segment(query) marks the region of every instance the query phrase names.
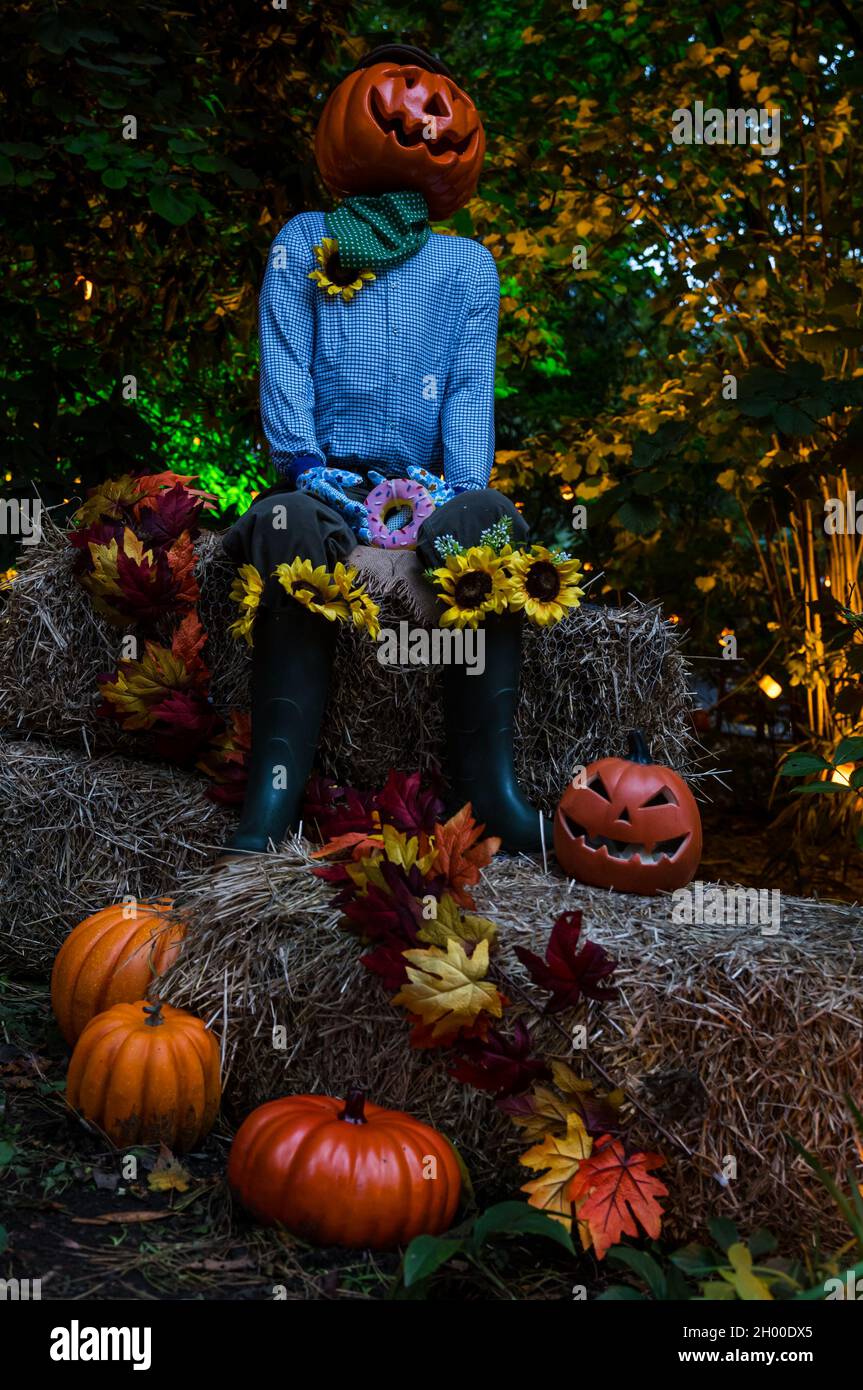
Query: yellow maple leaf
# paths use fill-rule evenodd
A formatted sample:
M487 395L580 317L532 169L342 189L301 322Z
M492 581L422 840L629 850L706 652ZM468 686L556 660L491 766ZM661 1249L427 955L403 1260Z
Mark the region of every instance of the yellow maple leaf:
M543 1211L569 1228L572 1221L572 1202L569 1196L570 1185L579 1170L581 1162L590 1156L593 1143L578 1112L570 1111L567 1117L567 1131L564 1137L548 1135L543 1141L521 1156L519 1162L533 1171L545 1170L542 1175L523 1185L521 1190L529 1193L529 1204Z
M494 984L485 980L489 961L489 947L487 939L480 941L469 958L461 941L449 939L445 952L435 947L404 952L409 981L390 1002L406 1008L426 1024L433 1024L432 1038L452 1037L484 1011L497 1018L502 1017L503 1001Z
M435 918L426 922L418 933L419 940L445 949L449 940L476 942L485 940L492 944L497 936L497 926L489 920L479 916L463 913L453 897L449 894L444 894L438 902Z
M193 681L182 659L174 655L168 648L149 641L145 643L145 652L141 660L121 662L115 680L102 684L103 697L116 707L122 716L122 727L131 730L150 728L154 720L152 709L173 690L186 689Z

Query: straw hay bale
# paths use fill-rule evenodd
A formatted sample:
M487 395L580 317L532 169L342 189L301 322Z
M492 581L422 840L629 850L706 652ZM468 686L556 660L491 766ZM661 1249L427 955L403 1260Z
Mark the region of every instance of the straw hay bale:
M176 769L110 755L92 757L46 743L0 740L0 803L3 823L0 859L0 956L29 971L45 970L68 931L88 914L128 894L143 898L172 894L184 872L203 867L226 840L234 818L205 797L206 782Z
M516 741L516 767L527 795L550 811L576 766L602 754L623 752L629 728L643 728L655 757L684 772L692 769L696 751L688 715L685 665L674 628L663 620L660 608L633 603L621 610L588 603L554 629L543 631L527 625ZM0 609L0 723L85 748L145 755L148 741L98 716L98 676L115 669L123 634L99 617L73 575L73 554L63 532L47 523L43 543L20 558L20 572ZM353 630L341 629L333 687L319 748L319 768L345 784L382 786L390 768L423 769L444 758L439 669L384 667L376 660L377 646ZM205 532L199 540L200 617L210 636L204 656L213 674L212 695L216 708L249 707L249 649L226 634L234 612L228 593L235 570L222 551L218 535ZM385 586L371 565L367 571L369 588L380 606L383 625L397 629L401 620L418 621L401 585ZM351 557L363 565L363 547Z
M757 927L679 926L670 921L670 899L618 895L577 885L525 858L499 858L486 870L477 898L480 908L502 926L498 966L516 990L506 989L533 1030L538 1050L568 1058L591 1077L590 1064L573 1056L560 1032L537 1012L538 1001L512 948L518 942L542 952L555 914L582 906L590 936L618 958L619 1001L588 1007L589 1053L652 1117L633 1114L638 1142L667 1155L667 1233L687 1238L712 1215L729 1215L747 1229L766 1224L791 1246L818 1221L828 1242L841 1237L829 1200L783 1138L788 1132L819 1156L829 1171L843 1172L853 1157L852 1134L842 1095L863 1095L863 1058L859 1043L863 923L859 909L784 898L779 936L761 936ZM447 1133L464 1152L483 1201L529 1176L509 1167L523 1147L520 1134L487 1096L449 1080L438 1054L410 1051L404 1018L358 961L359 944L339 927L327 886L308 873L307 845L293 841L275 855L251 857L189 880L179 898L190 931L184 953L161 987L164 998L201 1014L222 1039L227 1102L238 1117L267 1098L290 1092L321 1091L339 1095L351 1084L364 1085L378 1102L410 1110ZM737 1177L724 1188L716 1178L729 1154L737 1162ZM286 1047L273 1047L273 1028L285 1028Z

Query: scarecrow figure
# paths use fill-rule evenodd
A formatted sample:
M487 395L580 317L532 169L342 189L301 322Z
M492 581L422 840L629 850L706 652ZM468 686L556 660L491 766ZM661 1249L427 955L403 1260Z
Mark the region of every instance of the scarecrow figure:
M225 536L224 545L241 570L234 590L243 612L234 629L253 643L252 744L248 787L234 850L262 851L297 824L327 698L339 619L377 634L376 608L344 561L357 544L414 545L424 566L438 576L446 611L440 623L485 625L485 669L479 676L458 665L443 666L447 772L456 804L472 801L475 815L511 850L536 850L540 843L540 817L520 793L512 759L524 610L537 621L553 620L578 601L576 562L538 546L527 552L527 526L511 501L488 487L494 452L494 388L499 282L494 259L485 247L467 238L432 233L428 218L446 219L467 202L477 186L486 142L478 111L442 62L420 49L389 44L370 53L332 93L321 115L314 149L325 185L342 200L333 213L300 213L280 231L271 250L260 299L261 412L280 483L261 495Z

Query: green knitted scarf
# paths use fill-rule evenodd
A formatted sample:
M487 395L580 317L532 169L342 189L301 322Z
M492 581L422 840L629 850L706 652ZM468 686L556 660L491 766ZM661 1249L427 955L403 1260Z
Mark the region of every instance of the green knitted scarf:
M421 250L430 235L427 204L421 193L410 191L371 196L359 195L348 197L332 212L324 215L327 232L338 239L339 260L346 270L385 269L400 264Z

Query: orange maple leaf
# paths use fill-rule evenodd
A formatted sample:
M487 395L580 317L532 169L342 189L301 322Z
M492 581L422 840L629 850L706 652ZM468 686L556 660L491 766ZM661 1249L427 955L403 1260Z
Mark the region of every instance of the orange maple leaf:
M481 868L486 867L500 847L501 841L498 837L481 838L486 825L477 823L473 818L471 803L467 803L443 825L436 822L433 835L435 854L433 870L445 876L455 899L463 907L472 908L476 903L466 888L479 882Z
M636 1236L640 1226L653 1239L660 1235L662 1210L657 1199L668 1194L668 1190L661 1181L649 1175L651 1170L663 1165L662 1155L640 1152L627 1155L622 1142L605 1135L597 1143L591 1156L580 1165L569 1186L568 1196L575 1204L580 1221L587 1222L597 1258L602 1259L610 1247L624 1235Z
M177 601L190 607L195 604L200 595L200 591L195 574L197 556L194 544L188 531L183 531L166 553L169 567L175 580L180 586Z
M203 686L210 680L210 673L199 654L208 639L195 610L185 616L173 634L171 645L171 654L184 664L192 686Z
M352 859L358 861L383 848L383 841L381 835L371 835L367 832L355 831L333 837L323 846L310 856L314 859L321 859L350 850Z

